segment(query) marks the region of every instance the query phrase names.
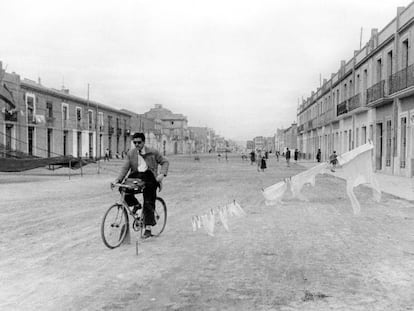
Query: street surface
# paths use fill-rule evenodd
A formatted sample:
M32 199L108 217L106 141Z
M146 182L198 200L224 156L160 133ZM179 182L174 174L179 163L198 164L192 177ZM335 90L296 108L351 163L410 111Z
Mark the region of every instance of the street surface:
M200 161L194 161L192 156L170 156L170 171L160 195L166 200L168 211L167 227L161 237L139 242L139 256L135 255L135 234L130 244L111 250L105 247L100 238L100 223L106 209L118 199L117 191L110 191L109 184L117 175L122 161L101 162L100 175L96 174L97 166L93 164L83 168L83 178L76 170L69 180L66 169L51 171L40 169L20 174L0 174L0 310L287 310L414 310L414 203L384 193L380 203L375 203L368 188L359 186L355 192L361 204L361 215L355 216L345 192L345 181L334 176L318 175L315 187L306 187L304 193L309 202L288 199L283 206L265 206L261 189L304 170L304 166L293 163L288 169L282 157L279 163L272 157L265 172L258 172L255 166L233 154L227 163L223 156L220 163L215 155L200 155ZM235 199L247 213L246 217L229 219L230 233L217 224L214 238L202 231L192 232L191 216L204 214L212 208L229 204Z

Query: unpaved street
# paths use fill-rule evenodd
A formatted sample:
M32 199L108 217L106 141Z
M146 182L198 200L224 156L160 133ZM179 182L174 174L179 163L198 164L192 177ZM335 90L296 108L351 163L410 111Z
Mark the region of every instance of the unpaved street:
M135 256L135 234L131 244L108 250L100 239L100 223L106 208L118 199L117 192L109 190L109 183L117 175L121 161L102 163L100 175L96 174L96 165L85 166L83 178L78 175L67 178L67 168L51 172L41 169L17 175L0 174L0 310L414 310L414 203L384 194L380 203L374 203L369 188L359 187L356 192L361 204L361 214L355 217L346 194L344 181L329 175L318 176L315 188L307 187L304 192L310 202L289 200L282 206L265 206L260 189L306 169L295 163L288 169L283 161L270 160L266 172L260 174L255 167L235 156L230 157L229 162L218 162L216 156L201 156L199 163L188 156L170 157L170 171L160 195L166 200L169 212L166 230L160 237L139 243L139 255ZM216 227L214 238L202 231L192 232L191 216L204 214L211 208L222 206L237 200L247 213L247 217L230 219L230 233L221 226Z

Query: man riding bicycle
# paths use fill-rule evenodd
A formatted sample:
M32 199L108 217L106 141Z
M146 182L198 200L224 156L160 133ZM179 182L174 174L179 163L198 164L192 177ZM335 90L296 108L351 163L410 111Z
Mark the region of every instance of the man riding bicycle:
M167 176L169 164L168 160L160 154L158 150L151 148L145 146L145 135L142 133L135 133L132 138L135 147L127 153L126 159L121 169L121 171L115 183L123 182L129 172L128 178L139 179L143 181L145 185L143 192L144 203L143 212L145 230L143 238L148 238L152 236L150 228L156 224L154 213L157 187L159 187L161 192L162 179ZM129 191L125 193L125 202L130 206L134 206L133 213L135 213L141 207L133 192ZM162 166L158 175L158 165Z

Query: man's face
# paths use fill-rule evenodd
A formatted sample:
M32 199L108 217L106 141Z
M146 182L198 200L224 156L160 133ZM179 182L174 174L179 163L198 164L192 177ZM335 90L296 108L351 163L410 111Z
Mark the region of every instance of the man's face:
M140 151L141 151L144 146L145 142L140 138L135 138L134 137L133 142L136 148Z

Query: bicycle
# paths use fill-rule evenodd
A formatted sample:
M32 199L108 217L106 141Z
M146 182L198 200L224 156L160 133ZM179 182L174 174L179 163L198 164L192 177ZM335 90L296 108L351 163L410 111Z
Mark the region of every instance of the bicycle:
M110 206L104 215L101 226L101 236L104 243L108 248L112 249L121 245L125 239L129 230L129 215L133 217L132 227L133 231L140 232L141 237L143 237L144 227L144 221L142 203L136 214L133 214L132 209L125 201L125 196L126 190L133 190L134 194L142 194L145 185L139 184L138 181L134 181L132 185L120 183L111 184L111 188L118 187L120 192L120 201ZM166 225L167 215L167 209L165 201L160 197L157 196L155 202L155 210L154 210L156 225L152 227L152 235L156 237L162 233Z

